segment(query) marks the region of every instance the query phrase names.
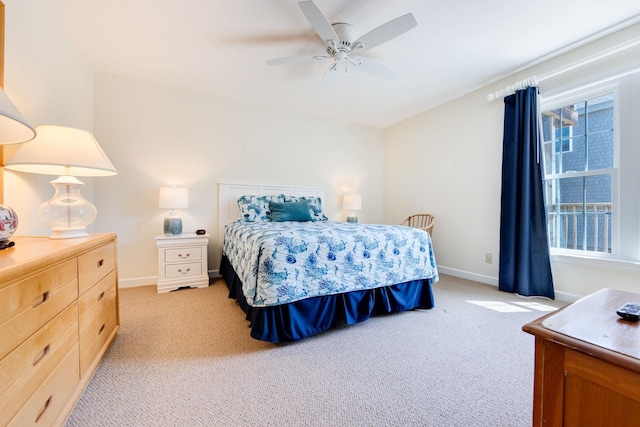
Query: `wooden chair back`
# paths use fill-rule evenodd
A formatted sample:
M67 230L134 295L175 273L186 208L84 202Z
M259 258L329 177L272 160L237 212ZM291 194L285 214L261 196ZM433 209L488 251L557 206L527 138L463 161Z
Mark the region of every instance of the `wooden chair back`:
M427 231L431 235L433 235L433 231L435 219L435 217L430 214L416 214L408 217L401 225L406 225L410 227L418 228Z

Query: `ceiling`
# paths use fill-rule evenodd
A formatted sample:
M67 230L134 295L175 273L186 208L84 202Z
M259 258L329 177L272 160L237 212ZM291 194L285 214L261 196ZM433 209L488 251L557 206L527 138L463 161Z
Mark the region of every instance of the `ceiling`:
M313 0L330 21L351 23L361 35L392 19L411 12L418 23L416 27L390 41L361 54L395 71L396 75L389 79L371 76L355 68L341 74L330 90L320 91L320 83L331 62L327 60L280 66L267 66L265 60L289 56L320 54L324 52L322 41L312 29L296 0L98 0L48 0L63 27L96 70L198 91L250 104L309 113L378 128L384 128L492 82L536 60L619 24L623 26L640 21L640 0L613 0L589 2L582 0L452 0L442 1L408 0Z

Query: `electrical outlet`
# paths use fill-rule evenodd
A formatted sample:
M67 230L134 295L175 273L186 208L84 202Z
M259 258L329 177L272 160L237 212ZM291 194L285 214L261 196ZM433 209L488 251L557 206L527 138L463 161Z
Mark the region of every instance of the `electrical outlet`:
M492 264L492 253L485 253L485 263L490 264Z

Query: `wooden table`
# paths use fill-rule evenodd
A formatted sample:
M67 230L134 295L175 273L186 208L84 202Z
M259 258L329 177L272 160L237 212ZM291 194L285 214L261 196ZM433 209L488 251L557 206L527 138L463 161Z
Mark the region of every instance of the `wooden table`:
M604 289L579 300L558 311L545 316L524 326L523 330L535 336L535 361L533 426L623 426L640 425L640 324L623 320L616 314L616 310L626 303L640 303L640 294L608 289Z

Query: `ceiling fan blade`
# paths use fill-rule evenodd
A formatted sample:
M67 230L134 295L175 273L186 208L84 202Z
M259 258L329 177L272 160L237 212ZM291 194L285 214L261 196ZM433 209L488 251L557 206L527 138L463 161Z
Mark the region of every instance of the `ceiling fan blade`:
M328 58L328 55L308 55L304 56L298 56L279 58L268 60L265 62L269 65L283 65L299 63L310 62L317 60Z
M412 13L407 14L402 16L388 22L370 31L357 39L357 40L351 44L358 43L362 46L355 48L359 51L362 51L370 49L386 42L417 26L417 22Z
M313 28L323 41L328 44L329 40L338 41L339 39L330 22L319 8L311 1L300 1L299 5L302 11Z
M396 72L385 66L381 64L366 58L362 57L356 57L352 59L360 64L355 67L364 72L373 76L380 77L387 79L393 78L397 75Z
M334 62L326 71L321 82L319 90L324 93L329 92L334 85L337 79L338 74L342 71L341 68L341 64L336 63Z

